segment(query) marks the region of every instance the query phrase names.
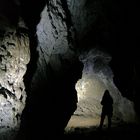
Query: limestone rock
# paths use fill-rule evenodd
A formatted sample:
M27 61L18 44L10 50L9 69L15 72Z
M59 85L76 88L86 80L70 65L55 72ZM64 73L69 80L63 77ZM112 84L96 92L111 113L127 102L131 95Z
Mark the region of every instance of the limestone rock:
M33 78L33 84L31 85L37 85L36 82L40 84L39 79L47 79L46 71L47 67L47 66L49 63L55 72L56 70L56 72L60 70L62 66L61 61L61 59L65 59L71 61L74 57L74 53L72 49L71 48L72 44L72 40L70 43L68 39L70 35L69 36L69 32L71 32L71 29L69 29L67 24L66 22L66 18L67 18L65 10L64 10L62 5L61 0L53 0L48 2L41 14L41 19L37 27L38 46L37 49L39 54L39 58L37 64L37 68L36 73Z
M97 18L99 14L99 10L101 10L101 2L97 0L79 0L81 1L77 0L67 0L69 11L70 11L73 24L74 27L76 31L77 37L77 38L79 41L90 31L97 20Z
M20 118L23 110L25 106L26 95L25 88L23 80L23 77L26 71L26 66L29 62L30 58L29 43L29 39L28 35L24 32L21 32L21 27L15 28L10 26L6 26L5 28L0 29L1 33L0 40L0 139L3 140L12 140L18 131L20 124Z
M89 117L97 119L100 118L101 113L101 109L102 107L100 103L102 99L105 89L108 89L114 101L113 108L114 108L113 115L113 119L115 120L119 120L127 122L135 122L136 120L136 114L134 110L134 103L122 96L120 92L113 82L113 76L114 76L112 71L108 65L111 59L111 57L107 54L102 52L95 49L96 50L92 50L87 54L82 56L81 58L84 64L84 67L82 79L79 80L76 86L76 87L78 94L78 107L75 113L76 116L83 116L89 118Z

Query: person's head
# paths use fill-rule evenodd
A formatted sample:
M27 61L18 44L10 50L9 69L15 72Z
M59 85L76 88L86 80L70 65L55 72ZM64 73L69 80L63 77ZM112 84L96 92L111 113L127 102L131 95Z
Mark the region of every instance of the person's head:
M109 92L110 91L106 89L104 93L104 96L110 96Z

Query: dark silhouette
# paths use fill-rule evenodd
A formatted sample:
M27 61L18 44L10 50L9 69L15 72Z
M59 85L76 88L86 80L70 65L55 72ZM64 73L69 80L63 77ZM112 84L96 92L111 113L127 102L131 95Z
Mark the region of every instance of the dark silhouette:
M112 107L113 103L113 100L108 90L105 90L101 103L102 107L103 105L102 110L100 124L99 128L102 129L102 128L104 121L104 120L107 115L108 119L108 129L112 128L111 127L111 120L113 113L113 105Z

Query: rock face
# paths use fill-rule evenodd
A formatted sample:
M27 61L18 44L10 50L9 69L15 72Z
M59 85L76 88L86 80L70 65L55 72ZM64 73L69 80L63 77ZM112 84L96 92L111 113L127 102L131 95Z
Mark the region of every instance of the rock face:
M67 0L68 8L71 14L71 18L73 23L74 28L75 28L78 41L82 41L80 40L84 38L82 37L85 37L87 33L89 33L90 30L95 26L95 22L97 22L97 19L101 11L101 2L97 0L79 0L81 1L77 0Z
M37 69L35 74L33 78L32 87L33 90L35 90L38 84L41 83L42 79L47 80L48 78L48 71L45 70L48 69L48 63L56 73L60 73L57 71L60 71L62 67L62 63L61 60L64 59L70 61L74 57L74 53L72 49L71 50L72 42L69 42L68 37L69 39L69 32L71 32L67 25L66 20L66 13L63 8L62 5L61 0L54 0L52 1L48 1L47 4L41 14L41 19L38 25L37 26L37 30L38 44L37 49L39 57L38 58L37 65Z
M99 51L99 50L94 49L96 50L92 50L87 54L82 56L81 58L84 64L84 67L82 79L78 81L78 82L76 86L78 93L78 101L79 99L77 111L76 110L75 115L87 117L87 118L91 117L96 118L96 119L100 117L101 113L101 107L102 107L100 103L102 99L105 89L109 90L114 102L113 107L113 119L129 122L135 122L136 120L136 115L134 110L134 106L133 102L130 101L121 95L120 91L118 90L113 81L114 76L112 71L108 65L111 59L109 55Z
M14 138L18 131L20 126L20 120L22 112L25 106L26 95L25 88L23 80L23 77L26 71L26 66L30 60L29 41L28 35L23 31L27 30L21 25L25 25L18 23L20 24L17 28L13 26L10 25L9 22L3 20L3 21L0 22L0 26L4 28L0 28L0 139L3 140L11 140Z
M74 54L74 53L71 48L72 44L71 43L73 42L69 42L68 37L69 39L69 32L71 32L66 22L66 13L63 8L61 1L62 0L53 0L48 2L41 14L41 19L38 25L37 26L38 46L39 57L38 64L39 71L37 69L37 72L42 71L41 72L46 73L46 70L43 68L46 67L46 64L50 63L52 67L55 71L59 71L61 68L61 59L66 59L70 61L72 61L71 59L73 58ZM42 76L44 77L45 75L45 74ZM40 78L40 73L39 76Z

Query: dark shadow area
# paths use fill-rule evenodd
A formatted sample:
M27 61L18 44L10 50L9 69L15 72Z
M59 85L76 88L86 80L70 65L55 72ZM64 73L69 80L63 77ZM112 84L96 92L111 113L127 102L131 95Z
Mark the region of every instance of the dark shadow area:
M18 22L19 13L19 9L17 5L15 4L14 0L1 0L0 3L0 21L1 23L1 18L4 19L6 18L4 17L8 18L5 20L8 20L9 24L16 26Z
M40 14L44 7L47 1L46 0L38 1L29 0L21 1L21 14L27 24L29 28L30 45L31 53L31 60L28 66L26 75L24 76L27 95L26 106L24 110L22 115L21 128L17 139L29 140L32 139L41 139L53 137L56 137L56 135L59 137L63 136L64 127L66 126L71 116L75 110L77 106L77 94L75 88L75 84L79 78L81 78L82 71L83 65L78 59L74 62L69 62L63 61L62 67L60 72L56 73L52 68L50 64L46 64L47 79L42 79L38 86L35 90L31 90L31 82L35 71L37 67L38 54L36 50L37 44L36 30L36 26L40 19Z
M58 136L58 137L62 137L63 135L64 128L67 124L71 116L77 107L77 94L75 88L75 84L80 77L81 79L83 65L78 59L73 62L62 60L62 67L59 72L55 72L52 68L50 64L46 64L46 69L47 79L43 78L37 86L35 90L31 89L31 82L35 71L37 67L38 54L36 50L37 46L36 26L40 19L40 14L43 9L45 5L49 1L44 0L40 1L26 0L21 0L21 8L20 13L25 21L29 29L30 45L31 55L31 59L29 64L28 64L26 76L25 74L24 79L27 95L26 106L23 112L20 131L17 139L23 139L23 140L51 138Z
M40 16L42 15L40 15L45 6L48 1L49 0L39 0L41 1L37 0L35 1L33 0L20 0L20 14L24 19L31 32L31 34L35 35L36 33L36 26L39 22L40 20Z
M96 139L101 140L112 140L125 139L130 140L135 139L139 139L140 137L139 135L140 131L140 127L139 125L131 124L117 124L119 125L115 126L108 131L109 130L104 128L102 131L99 131L97 127L96 126L94 127L95 126L88 128L76 128L71 132L66 132L64 136L64 139L67 140L77 139L88 140Z
M83 66L83 64L77 60L71 63L72 62L63 61L62 59L63 62L61 72L57 74L51 67L51 65L47 65L47 67L48 79L42 79L42 81L35 90L34 89L27 99L27 103L23 113L21 132L18 138L21 138L26 137L23 139L45 139L43 138L49 139L51 136L51 139L56 137L56 136L60 138L64 136L63 135L64 129L68 122L72 114L73 114L77 107L77 93L75 89L75 85L78 79L81 78Z

